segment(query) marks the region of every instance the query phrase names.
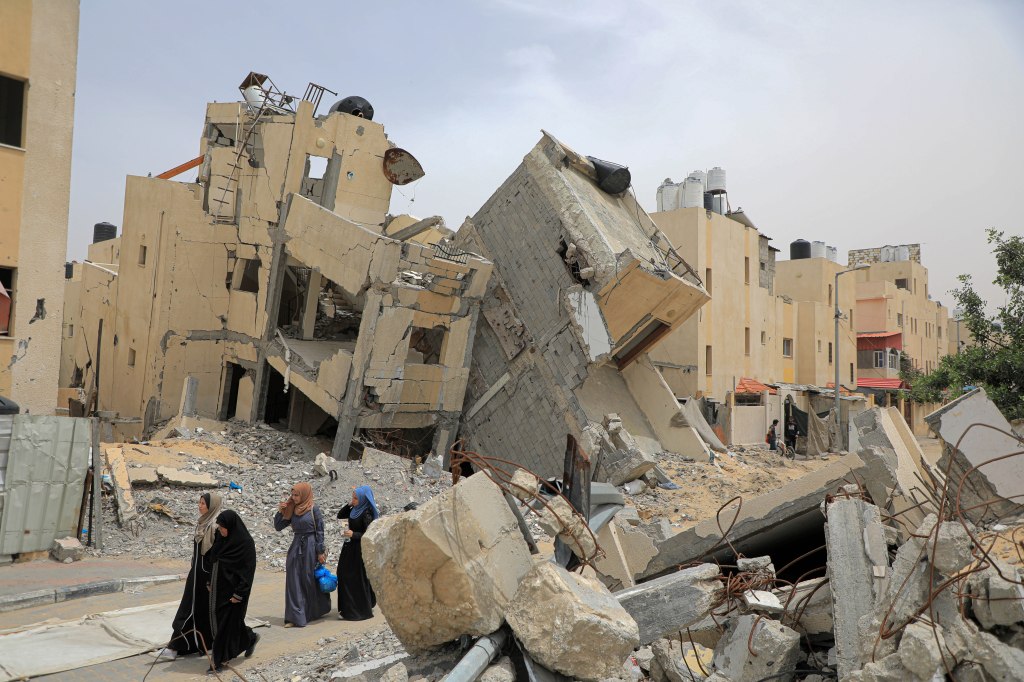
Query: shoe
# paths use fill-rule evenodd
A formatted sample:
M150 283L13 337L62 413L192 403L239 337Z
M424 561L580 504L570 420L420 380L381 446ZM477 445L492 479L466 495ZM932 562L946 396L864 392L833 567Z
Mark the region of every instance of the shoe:
M212 676L218 673L223 671L223 666L220 666L216 668L211 667L207 669L206 674L208 676Z
M284 626L282 626L286 628L290 628L294 627L294 624L290 622L285 622Z
M176 650L166 647L158 651L155 658L159 661L172 661L176 659L178 655Z
M340 613L337 615L337 619L340 620L345 620L344 616Z
M252 656L257 645L260 639L260 635L256 633L253 633L253 638L250 645L246 650L244 655L247 659Z

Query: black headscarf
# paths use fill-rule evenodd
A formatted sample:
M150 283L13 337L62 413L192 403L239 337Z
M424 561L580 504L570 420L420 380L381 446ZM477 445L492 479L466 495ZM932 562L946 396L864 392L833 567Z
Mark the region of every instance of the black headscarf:
M212 561L221 563L222 566L239 568L251 566L254 570L257 562L255 544L245 524L235 511L229 509L220 513L217 518L217 525L227 529L228 533L227 538L218 536L214 545L207 556Z

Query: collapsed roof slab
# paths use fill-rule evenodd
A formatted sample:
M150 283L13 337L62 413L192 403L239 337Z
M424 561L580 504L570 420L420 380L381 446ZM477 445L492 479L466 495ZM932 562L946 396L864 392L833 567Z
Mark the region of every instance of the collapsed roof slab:
M729 543L723 540L721 528L729 530L728 541L738 550L748 556L771 555L773 550L793 544L794 538L801 542L811 531L820 534L824 520L820 507L826 496L837 491L844 484L862 482L874 499L885 499L895 479L884 458L877 452L866 450L860 453L846 455L807 475L769 493L744 501L739 508L734 504L722 511L720 519L711 517L659 543L657 547L659 553L653 558L640 578L651 577L673 569L678 565L711 558L722 559L731 554Z

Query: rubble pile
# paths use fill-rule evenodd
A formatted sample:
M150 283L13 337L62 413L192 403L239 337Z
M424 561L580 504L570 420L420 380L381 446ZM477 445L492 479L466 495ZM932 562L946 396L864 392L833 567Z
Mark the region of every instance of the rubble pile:
M317 476L315 462L294 457L292 449L284 462L266 455L277 445L277 438L292 436L261 428L242 429L232 425L218 432L205 430L193 439L178 438L160 442L161 450L177 457L174 470L206 478L215 483L214 487L197 487L171 479L137 481L134 474L154 467L144 466L146 446L133 446L135 459L126 465L135 512L131 523L119 524L118 506L124 496L104 495L104 521L105 527L103 555L157 556L190 560L192 549L192 529L198 514L198 498L204 492L217 492L224 496L226 506L239 512L254 538L262 567L283 570L292 533L274 531L272 518L296 481L310 481L327 525L328 563L335 562L341 547L340 527L334 523L335 512L350 500L352 487L367 484L373 488L380 511L385 516L400 512L411 503L421 504L450 487L450 475L428 476L415 462L367 447L363 460L337 462L324 456L335 475L324 472ZM222 449L206 450L198 445L212 442L220 446L237 447L238 451ZM206 451L230 461L216 461L196 455Z

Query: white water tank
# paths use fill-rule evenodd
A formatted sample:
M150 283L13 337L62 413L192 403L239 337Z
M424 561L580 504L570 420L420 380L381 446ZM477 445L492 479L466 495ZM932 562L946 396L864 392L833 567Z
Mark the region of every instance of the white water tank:
M896 247L887 245L880 248L880 262L892 262L896 260Z
M910 250L909 246L905 245L900 246L896 247L896 260L901 261L906 261L910 260Z
M707 173L706 184L706 191L715 194L726 192L726 171L719 167L714 167Z
M681 208L704 207L704 189L703 184L700 179L691 176L686 178L682 184L682 193Z
M827 249L827 254L828 260L833 262L838 263L838 251L836 247L829 246Z
M827 258L827 248L825 242L821 241L811 241L811 258Z
M666 178L662 184L657 189L657 212L675 210L678 206L678 194L677 185L672 182L671 178Z
M687 177L698 179L701 183L702 188L706 191L707 179L707 173L701 170L695 170L690 173Z

